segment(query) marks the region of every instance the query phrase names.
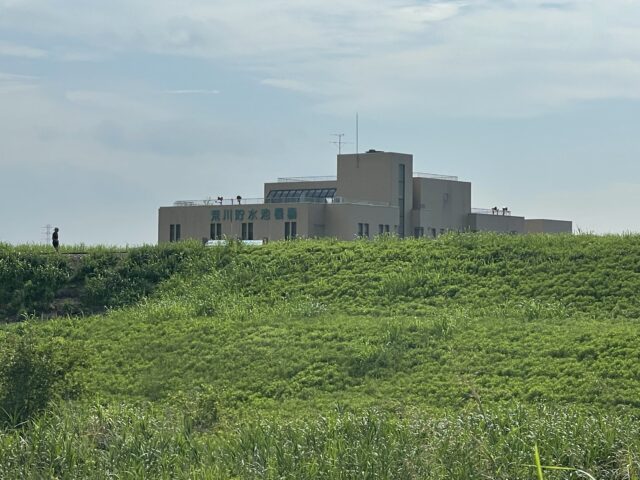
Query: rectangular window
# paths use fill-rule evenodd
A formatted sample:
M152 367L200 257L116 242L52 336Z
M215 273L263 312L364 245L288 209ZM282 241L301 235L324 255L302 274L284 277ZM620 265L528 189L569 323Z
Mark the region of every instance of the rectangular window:
M247 223L242 223L242 231L241 236L242 240L253 240L253 222L249 222Z
M210 228L210 239L215 240L221 240L222 238L222 224L220 223L211 223Z
M436 238L437 234L436 233L436 229L434 228L429 229L431 230L431 236L434 238Z
M358 223L358 227L357 234L358 237L362 237L364 232L364 230L363 223Z
M297 234L297 222L285 222L285 239L288 240L288 239L295 238Z
M368 238L369 238L369 223L365 223L364 226L364 236Z
M385 233L389 233L390 231L390 225L386 224L385 223L384 229L385 227Z
M384 233L384 226L383 224L379 224L378 227L380 236L381 235Z
M175 240L175 226L176 225L172 224L170 226L170 237L169 241L172 242L176 241Z

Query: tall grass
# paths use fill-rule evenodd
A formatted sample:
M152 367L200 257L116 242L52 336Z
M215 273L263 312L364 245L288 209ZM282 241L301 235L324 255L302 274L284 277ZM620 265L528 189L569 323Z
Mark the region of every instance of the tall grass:
M194 429L190 410L173 410L156 406L90 405L73 407L61 405L21 429L0 434L0 478L165 478L348 479L468 479L473 478L530 479L536 476L548 479L571 478L627 479L637 477L640 458L640 431L636 417L622 415L602 415L568 409L551 410L513 405L484 411L433 416L415 413L403 417L375 410L356 412L335 411L298 420L254 419L205 431ZM531 465L535 445L541 446L535 457L535 465ZM571 467L552 468L544 463Z

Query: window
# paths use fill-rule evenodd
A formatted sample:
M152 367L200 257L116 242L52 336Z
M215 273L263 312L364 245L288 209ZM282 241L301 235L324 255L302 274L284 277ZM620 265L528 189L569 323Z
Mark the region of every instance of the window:
M434 238L436 238L437 234L436 233L436 229L434 228L429 229L431 230L431 236Z
M285 222L285 239L288 240L288 239L295 238L297 234L297 222Z
M279 190L270 190L265 200L266 203L298 202L306 198L333 198L336 192L335 188L329 189L301 189Z
M369 223L364 223L364 236L368 238L369 238Z
M252 221L247 223L242 223L242 240L252 240L254 239L253 234L253 225Z
M415 227L414 230L414 234L415 238L419 238L424 236L424 227Z
M171 224L170 226L170 230L169 241L172 242L176 242L180 240L181 236L181 225L179 224Z
M364 228L363 223L358 223L357 235L358 237L362 237L364 233Z
M389 233L390 231L390 226L389 224L385 224L384 226L385 230L385 233Z
M221 240L222 238L222 224L220 223L211 223L210 228L210 239L215 240Z
M384 233L384 226L383 224L379 224L378 227L380 236L381 235Z

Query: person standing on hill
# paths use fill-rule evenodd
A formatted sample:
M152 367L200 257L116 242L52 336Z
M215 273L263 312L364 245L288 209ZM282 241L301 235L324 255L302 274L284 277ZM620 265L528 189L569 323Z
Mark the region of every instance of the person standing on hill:
M52 236L52 244L57 253L59 249L59 235L58 237L59 228L57 227L55 227Z

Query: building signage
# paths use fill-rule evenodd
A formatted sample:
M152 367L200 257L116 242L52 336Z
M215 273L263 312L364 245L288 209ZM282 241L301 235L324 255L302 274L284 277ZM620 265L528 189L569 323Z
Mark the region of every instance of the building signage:
M211 222L230 221L237 221L239 222L261 220L266 221L272 220L272 210L269 208L262 208L258 211L257 209L227 208L223 209L213 209L211 212ZM297 220L297 208L293 207L283 208L273 208L273 219L278 220Z

